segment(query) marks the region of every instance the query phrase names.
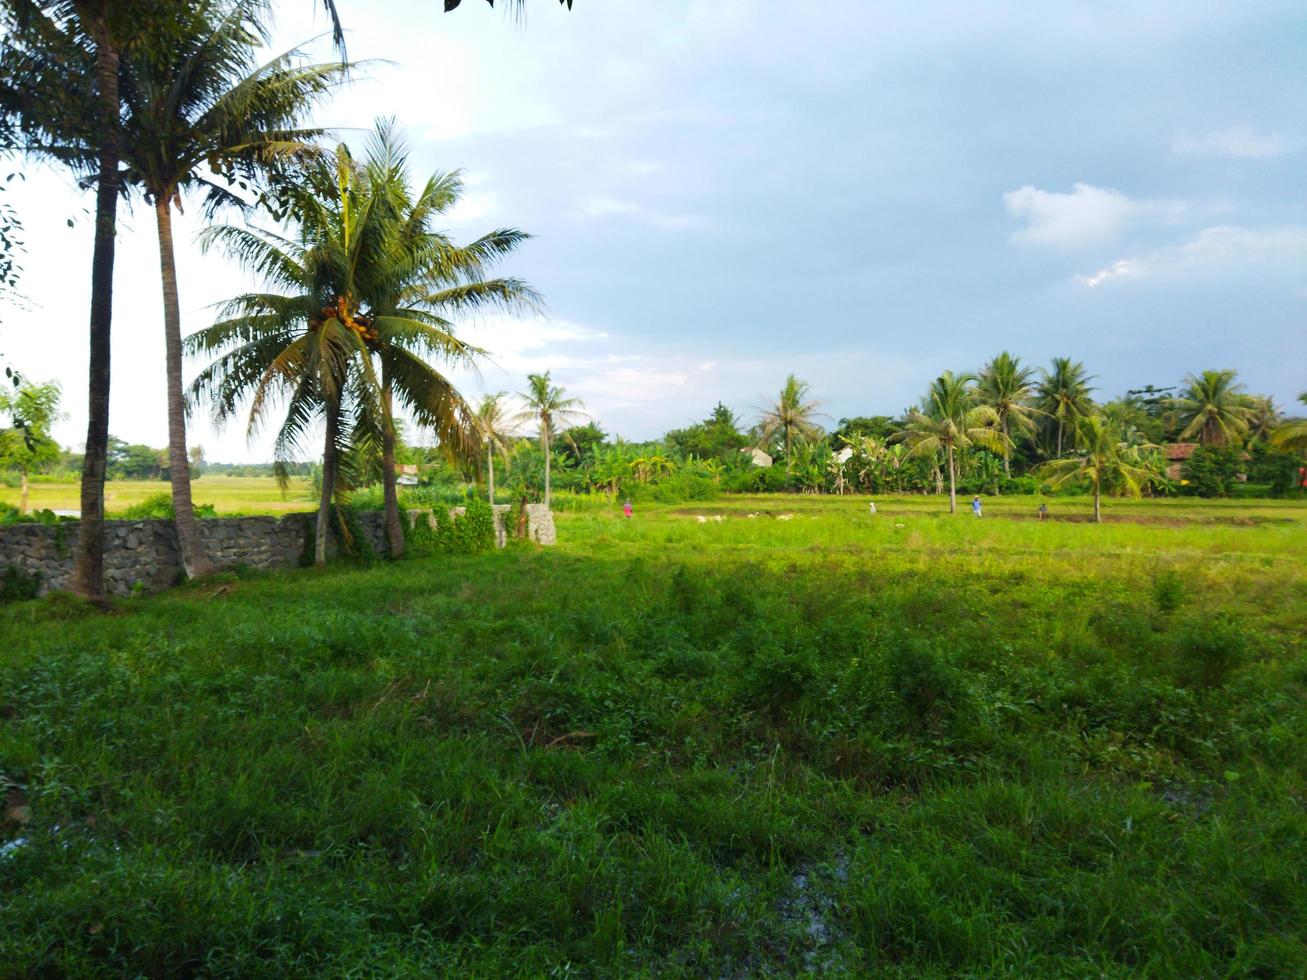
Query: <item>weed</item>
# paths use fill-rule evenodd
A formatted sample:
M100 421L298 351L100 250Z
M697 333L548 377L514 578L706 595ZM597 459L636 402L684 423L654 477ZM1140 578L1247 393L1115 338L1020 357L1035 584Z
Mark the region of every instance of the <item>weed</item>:
M1184 579L1175 569L1166 568L1158 570L1154 575L1152 586L1152 594L1154 602L1159 611L1166 613L1171 613L1177 610L1183 601L1185 592Z
M1182 681L1208 687L1221 686L1231 673L1244 664L1248 657L1249 643L1247 629L1226 614L1209 617L1189 623L1180 635L1176 647Z
M1137 524L934 517L938 499L879 500L875 521L847 500L792 497L781 522L764 515L766 501L720 498L724 521L700 525L651 500L628 522L604 506L558 514L558 547L448 554L410 527L410 560L218 579L121 604L112 616L60 594L0 608L0 777L21 787L24 823L0 817L0 975L782 976L821 972L853 976L1031 975L1304 976L1307 843L1306 508L1258 503L1281 523L1236 528L1217 522L1234 504L1188 500L1113 503ZM1183 602L1161 617L1148 578L1156 567L1184 570Z

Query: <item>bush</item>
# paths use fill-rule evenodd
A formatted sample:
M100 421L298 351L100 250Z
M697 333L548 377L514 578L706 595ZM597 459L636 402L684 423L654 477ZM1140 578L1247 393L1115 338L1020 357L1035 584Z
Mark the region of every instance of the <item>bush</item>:
M910 727L919 728L952 718L967 697L967 688L959 672L951 665L934 645L917 637L905 636L892 648L888 658L888 674L891 687L908 718Z
M1152 587L1152 595L1157 608L1164 613L1174 612L1183 601L1184 593L1184 581L1180 574L1173 569L1164 569L1157 572L1154 576Z
M175 519L175 514L171 494L167 492L161 492L150 496L126 509L119 515L122 519L133 520L160 519ZM192 508L196 518L214 518L218 516L215 507L211 504L197 504Z
M813 656L804 650L785 649L769 638L756 648L741 678L742 693L746 701L777 719L789 713L814 687L817 675Z
M417 556L440 554L451 555L455 554L468 555L483 553L494 548L496 541L493 509L486 500L475 498L468 502L464 515L456 519L450 510L443 511L443 516L437 516L436 526L432 528L425 514L419 514L411 524L406 518L404 522L407 550L410 555Z
M0 603L4 603L32 599L38 595L42 579L39 575L27 572L13 564L9 564L0 578Z
M751 467L728 473L723 479L723 486L728 492L741 493L761 493L797 491L799 482L787 473L783 465L775 465L769 468L759 467Z
M1230 485L1234 482L1240 462L1239 458L1240 452L1236 449L1199 446L1182 465L1182 477L1189 482L1184 489L1184 493L1210 498L1226 496Z
M1177 644L1180 679L1188 684L1212 688L1222 685L1228 676L1247 660L1248 648L1247 634L1227 615L1221 615L1192 623L1180 634Z

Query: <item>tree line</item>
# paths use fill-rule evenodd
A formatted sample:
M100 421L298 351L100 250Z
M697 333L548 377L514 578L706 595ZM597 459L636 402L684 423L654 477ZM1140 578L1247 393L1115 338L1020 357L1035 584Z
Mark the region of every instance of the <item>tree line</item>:
M504 477L521 493L557 487L570 492L673 500L702 498L719 492L894 493L948 493L952 511L959 493L1032 493L1066 490L1093 494L1098 516L1102 494L1185 493L1224 495L1242 474L1259 492L1282 493L1302 486L1307 420L1290 418L1267 396L1247 393L1233 370L1206 370L1173 387L1148 386L1108 400L1097 401L1093 375L1072 359L1056 357L1046 370L1024 366L1020 358L1003 351L975 373L942 372L917 404L896 415L842 417L831 429L810 384L790 375L775 398L744 420L720 401L703 420L642 443L611 437L546 375L532 376L523 411L514 415L505 392L489 396L481 406L487 465L458 470L430 466L428 482L447 486L476 479L499 458ZM1179 479L1169 477L1172 445L1189 443ZM567 407L565 422L538 409L540 391L549 392L548 405ZM531 419L537 432L528 438L511 423Z

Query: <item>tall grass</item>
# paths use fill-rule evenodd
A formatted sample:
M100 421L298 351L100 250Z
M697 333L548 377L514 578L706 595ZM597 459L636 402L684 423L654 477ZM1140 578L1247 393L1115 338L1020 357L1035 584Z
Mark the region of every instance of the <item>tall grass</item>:
M629 521L610 508L558 515L560 547L222 580L122 604L117 615L92 614L56 597L0 610L0 771L30 808L31 821L0 829L0 962L11 975L798 975L1301 975L1307 968L1301 925L1307 918L1307 671L1306 528L1292 508L1286 524L1102 525L941 517L886 505L875 518L830 500L750 519L756 501L709 521L712 512L642 506ZM1159 578L1179 580L1182 601L1157 600Z

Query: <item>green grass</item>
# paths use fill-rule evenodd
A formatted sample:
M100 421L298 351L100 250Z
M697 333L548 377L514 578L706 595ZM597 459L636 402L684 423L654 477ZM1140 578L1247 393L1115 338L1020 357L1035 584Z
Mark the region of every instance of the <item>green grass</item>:
M220 516L301 512L313 509L308 482L301 478L292 479L284 495L271 477L241 477L205 476L193 482L193 500L196 505L212 504ZM154 495L170 493L168 481L110 480L105 483L106 508L111 518ZM31 483L29 507L33 510L80 510L80 484L74 480ZM0 502L18 505L20 489L0 486Z
M1300 976L1307 972L1307 658L1307 506L1274 502L1107 502L1116 523L1034 522L1030 499L987 501L987 518L940 515L938 500L866 501L767 497L639 509L631 521L610 508L558 514L558 548L217 580L93 614L57 597L0 610L0 768L30 805L30 823L0 825L0 840L24 840L0 856L0 975L775 976L779 975ZM1055 518L1088 511L1086 502L1055 500Z

